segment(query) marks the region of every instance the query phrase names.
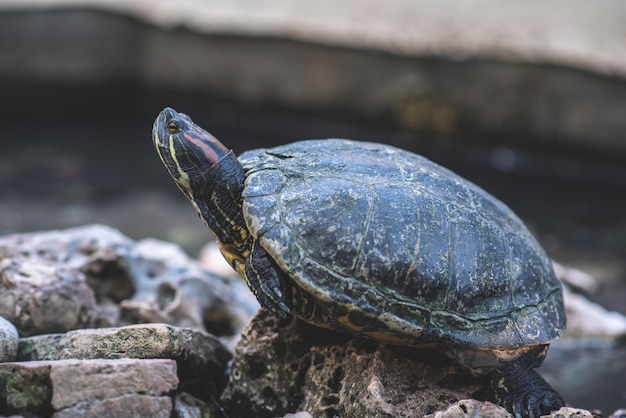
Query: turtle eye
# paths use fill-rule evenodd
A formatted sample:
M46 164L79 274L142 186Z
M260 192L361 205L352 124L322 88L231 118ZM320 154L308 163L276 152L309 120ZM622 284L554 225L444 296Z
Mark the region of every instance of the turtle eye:
M167 120L166 127L169 133L174 134L181 132L182 128L181 129L181 124L177 121L173 119L172 119L168 121Z

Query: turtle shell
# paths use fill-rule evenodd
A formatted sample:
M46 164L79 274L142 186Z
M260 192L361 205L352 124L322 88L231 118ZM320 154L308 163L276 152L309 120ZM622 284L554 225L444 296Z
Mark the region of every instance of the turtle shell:
M245 221L251 233L295 286L310 295L327 313L332 327L345 329L380 340L409 345L450 342L467 347L485 349L509 349L547 343L559 335L565 324L561 288L546 254L517 216L504 204L480 188L448 170L418 155L387 145L336 139L302 141L274 148L249 151L240 156L246 175L243 203ZM298 300L290 300L293 309L298 312Z

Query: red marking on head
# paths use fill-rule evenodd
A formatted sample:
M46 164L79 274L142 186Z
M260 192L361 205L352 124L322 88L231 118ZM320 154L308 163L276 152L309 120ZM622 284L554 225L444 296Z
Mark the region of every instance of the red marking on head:
M192 136L187 133L183 133L183 136L189 141L197 146L201 149L209 162L213 164L217 163L219 161L219 157L215 150L214 150L206 143Z

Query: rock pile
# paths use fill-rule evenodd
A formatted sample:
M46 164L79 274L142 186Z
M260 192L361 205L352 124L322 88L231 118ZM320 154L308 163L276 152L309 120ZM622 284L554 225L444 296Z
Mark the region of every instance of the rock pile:
M434 352L394 347L315 328L296 320L280 321L262 312L243 281L228 275L211 273L172 244L150 239L135 241L106 226L94 225L59 231L13 235L0 238L0 414L48 417L242 417L405 417L426 416L432 418L471 417L511 417L502 407L469 398L480 398L482 382L459 369L455 363ZM587 411L564 408L553 417L591 417Z
M206 271L174 245L151 239L137 242L106 226L93 225L61 231L12 235L0 239L0 410L0 414L15 414L62 417L139 416L200 416L220 409L216 402L225 386L227 365L232 356L230 348L258 306L242 282L234 282Z

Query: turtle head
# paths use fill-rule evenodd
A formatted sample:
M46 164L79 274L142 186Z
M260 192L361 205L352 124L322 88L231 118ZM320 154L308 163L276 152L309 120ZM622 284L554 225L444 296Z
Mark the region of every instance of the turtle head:
M194 123L188 115L177 112L169 107L162 110L154 122L152 133L153 142L161 160L178 186L192 201L199 187L207 187L208 183L214 181L221 160L231 153L222 143L209 133Z
M179 188L189 199L201 218L215 235L229 261L238 260L246 255L250 245L243 215L242 204L242 194L244 186L244 169L235 154L209 133L194 123L191 118L170 108L165 108L158 116L153 125L152 136L155 147L160 158Z

